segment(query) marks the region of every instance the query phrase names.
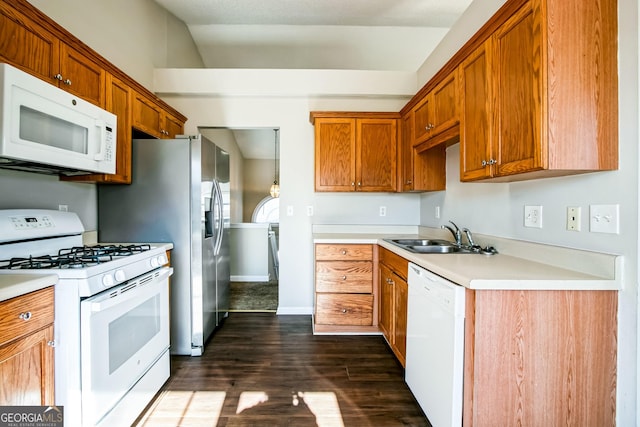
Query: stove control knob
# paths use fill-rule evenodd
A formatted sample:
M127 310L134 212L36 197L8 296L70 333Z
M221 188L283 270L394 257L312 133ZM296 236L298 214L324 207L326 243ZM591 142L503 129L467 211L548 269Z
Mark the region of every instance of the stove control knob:
M158 263L160 265L164 265L168 263L168 260L165 254L162 254L157 257Z
M157 257L152 257L150 260L150 264L152 268L156 268L160 266L159 265Z
M110 287L114 285L114 282L113 277L111 274L107 274L102 277L102 283L104 286L105 287Z
M117 282L121 282L125 280L126 278L125 272L122 270L117 270L115 273L115 279Z

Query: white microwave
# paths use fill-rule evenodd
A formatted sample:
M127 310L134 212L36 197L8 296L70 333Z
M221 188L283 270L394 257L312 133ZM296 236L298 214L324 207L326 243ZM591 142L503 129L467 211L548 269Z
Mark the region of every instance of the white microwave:
M109 112L12 66L0 62L0 168L20 170L42 173L68 175L80 175L92 173L114 174L116 167L116 151L117 117Z

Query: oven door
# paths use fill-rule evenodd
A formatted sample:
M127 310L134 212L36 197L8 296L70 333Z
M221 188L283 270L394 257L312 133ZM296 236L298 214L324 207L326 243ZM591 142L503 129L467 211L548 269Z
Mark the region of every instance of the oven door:
M164 267L81 301L81 326L82 416L84 425L93 425L99 422L126 394L169 348L169 320L168 279L174 270L168 267Z

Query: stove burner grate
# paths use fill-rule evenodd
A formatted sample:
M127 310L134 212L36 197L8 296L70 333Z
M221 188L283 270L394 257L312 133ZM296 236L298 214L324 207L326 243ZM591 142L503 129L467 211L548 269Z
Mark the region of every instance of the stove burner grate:
M128 245L103 245L72 247L59 250L58 255L30 256L27 258L14 258L7 260L0 260L0 269L7 269L11 270L24 269L54 269L77 268L85 268L94 265L105 263L114 259L129 256L147 251L151 249L150 245L146 244L130 244Z

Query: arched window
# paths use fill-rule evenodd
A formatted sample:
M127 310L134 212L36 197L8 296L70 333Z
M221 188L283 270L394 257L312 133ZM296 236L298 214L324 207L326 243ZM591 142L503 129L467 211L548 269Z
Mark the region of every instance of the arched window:
M252 222L257 223L279 223L279 198L275 198L268 196L261 200L258 204L255 209L252 216Z

